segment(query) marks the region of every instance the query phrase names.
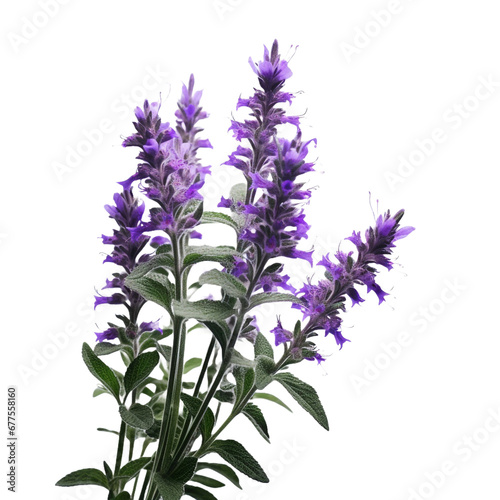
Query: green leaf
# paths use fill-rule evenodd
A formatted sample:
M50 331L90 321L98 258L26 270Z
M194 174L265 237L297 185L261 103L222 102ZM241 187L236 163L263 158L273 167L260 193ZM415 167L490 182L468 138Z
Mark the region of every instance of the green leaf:
M222 302L210 300L199 300L201 301L191 302L186 301L182 302L175 301L173 304L174 311L177 316L196 319L200 321L218 321L226 319L235 313L234 309Z
M255 378L255 371L251 368L247 368L240 366L234 366L232 372L234 377L236 381L236 404L244 398L253 387L254 382Z
M217 440L210 446L209 451L218 454L227 462L238 470L254 480L264 483L269 482L269 479L259 464L239 442L232 440Z
M198 462L197 471L204 469L209 469L214 471L218 473L227 479L233 484L240 489L242 489L237 475L232 468L224 464L213 463L203 462Z
M235 388L236 386L232 384L229 384L225 386L221 386L221 388L214 393L214 398L221 402L225 403L229 403L233 404L235 401Z
M215 418L213 412L210 408L207 408L200 425L200 429L202 436L203 442L207 440L210 436L214 427L215 423ZM201 400L195 397L189 395L185 393L181 393L181 399L189 413L192 417L196 416L202 404Z
M273 348L265 336L260 332L258 332L254 346L254 351L256 359L260 355L266 356L274 360L274 352Z
M183 374L187 374L188 373L192 370L202 365L202 359L200 358L190 358L184 365Z
M154 439L158 439L161 427L161 420L155 420L153 425L147 429L145 431L147 435Z
M99 427L98 429L97 427L97 431L111 433L117 435L119 435L119 432L112 430L111 430L104 428Z
M202 217L200 223L221 223L232 227L237 233L239 229L236 223L232 219L231 217L225 214L217 212L205 212Z
M242 412L252 423L263 438L268 442L270 442L270 439L267 424L262 412L259 407L249 402L244 408Z
M87 343L84 343L82 349L82 356L85 363L89 370L110 392L116 399L119 403L120 384L114 372L101 360L100 360Z
M273 374L276 366L274 360L268 357L263 355L258 355L256 361L256 369L255 367L256 377L255 384L258 390L263 389L272 382L273 378Z
M140 355L134 359L127 369L124 378L124 384L126 396L146 379L159 362L159 355L157 351L150 352L147 352Z
M213 269L202 274L199 279L199 284L206 284L220 286L227 295L238 298L245 297L247 291L242 282L232 275L227 273L222 272L216 269Z
M293 413L291 409L280 399L277 397L273 395L268 393L261 392L259 393L255 393L252 399L264 399L275 403L281 406L289 411Z
M201 245L203 246L198 246L188 247L184 261L184 267L188 267L197 263L207 261L223 263L228 260L232 260L232 257L242 255L232 247L228 246L222 246L214 247Z
M191 480L191 481L200 483L207 487L216 488L224 487L226 485L225 484L219 481L209 477L201 475L195 474Z
M315 420L323 427L327 430L329 430L328 420L322 405L315 389L311 386L289 373L280 373L274 376L274 379L281 383L284 387L299 404L303 408L312 415Z
M171 346L167 346L156 342L156 347L159 353L164 357L167 362L168 363L169 363L171 358L172 350Z
M242 366L247 367L251 367L253 368L255 364L254 361L247 358L240 354L237 350L233 350L233 351L230 362L234 365Z
M131 279L130 275L126 278L125 282L127 286L139 294L147 300L157 303L171 313L171 304L173 296L172 284L170 282L167 276L159 273L149 273L147 276Z
M67 475L61 479L56 483L56 486L67 487L83 485L94 485L101 486L109 490L109 485L108 480L103 472L97 469L91 468L87 468L89 469L84 469L73 472Z
M96 397L102 394L108 394L112 395L109 390L102 386L98 386L94 391L93 393L93 397Z
M154 256L148 261L140 264L128 275L127 279L134 280L140 278L144 276L149 272L158 268L173 269L174 265L174 260L172 256L166 253L159 253Z
M202 323L210 330L218 342L222 350L222 354L224 355L227 345L228 340L231 335L231 331L230 331L229 327L225 321L216 322L212 321L203 321Z
M186 485L185 488L185 494L195 499L196 500L217 500L217 499L213 494L202 488L197 487L190 485Z
M146 430L150 428L155 423L153 412L150 407L136 403L135 403L128 409L122 405L120 406L119 411L123 421L132 427L139 429Z
M163 475L159 473L155 473L154 477L154 481L160 494L163 499L174 500L180 500L185 493L184 484L186 484L182 482Z
M239 183L234 185L233 185L230 190L230 197L233 201L238 202L238 201L243 203L245 202L248 188L246 183Z
M281 293L269 293L260 293L253 296L248 310L265 303L278 302L292 302L298 304L303 304L303 301L299 298L291 294Z
M107 478L109 482L110 481L113 479L113 472L105 460L103 463L104 470Z
M143 333L139 338L139 343L140 347L139 350L141 353L151 348L156 348L156 344L162 340L166 339L172 333L172 329L167 329L161 330L162 329L154 331Z
M94 348L94 352L97 356L101 356L106 355L122 350L126 351L133 359L133 351L131 347L120 344L115 344L108 342L98 342Z
M117 476L127 477L129 480L133 478L151 461L151 457L142 457L135 460L133 460L128 463L121 468Z
M154 476L154 481L162 498L166 500L180 500L184 492L184 486L193 476L196 469L197 459L193 457L186 457L177 467L172 473L167 476L161 473L156 473Z
M131 500L130 492L129 494L127 491L123 491L115 497L114 496L113 500Z

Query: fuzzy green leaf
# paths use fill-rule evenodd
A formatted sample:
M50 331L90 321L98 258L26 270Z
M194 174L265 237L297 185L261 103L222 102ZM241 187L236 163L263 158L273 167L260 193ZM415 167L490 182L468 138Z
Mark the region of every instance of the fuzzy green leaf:
M236 381L236 404L244 398L249 392L253 387L254 382L255 378L255 371L251 368L247 368L240 366L234 366L232 372L234 377Z
M224 321L214 322L216 321L203 321L202 323L210 330L218 342L222 350L222 354L224 355L227 345L228 340L231 334L231 332L226 322Z
M205 212L202 217L200 223L221 223L227 225L231 227L236 231L239 229L236 223L232 219L231 217L225 214L217 212Z
M131 500L130 492L129 494L127 491L123 491L115 497L114 496L113 500Z
M181 302L175 301L173 304L174 311L177 316L196 319L200 321L219 321L227 318L234 314L234 309L223 302L210 300L199 300L201 301L191 302L185 301Z
M271 383L273 379L273 375L275 368L275 363L272 359L268 357L263 355L258 355L256 361L256 369L255 367L256 377L255 384L257 389L261 390Z
M197 459L193 457L188 457L183 460L171 474L165 475L157 472L154 476L154 481L162 498L166 500L180 500L185 491L184 485L192 478L195 472L197 464Z
M195 474L191 480L191 481L199 483L204 485L205 486L213 488L218 488L223 487L226 485L225 484L219 481L214 479L207 476L206 476Z
M248 310L265 303L280 302L292 302L298 304L303 304L302 300L291 294L281 293L266 293L260 293L253 296Z
M254 351L256 359L260 355L266 356L274 360L274 351L272 346L264 335L260 332L258 332L257 335L254 346Z
M255 427L261 436L268 442L270 442L270 438L266 421L260 408L252 403L248 403L244 408L242 412L252 423Z
M89 469L84 469L73 472L67 475L61 479L56 483L56 486L67 487L83 485L94 485L101 486L109 490L109 485L108 480L103 472L97 469L91 468L87 468Z
M259 482L265 483L269 482L269 479L259 464L239 442L232 440L217 440L210 446L209 451L219 454L222 458L235 468L249 477Z
M237 350L233 350L233 351L230 362L234 365L242 366L247 367L254 367L254 361L247 358L242 355Z
M151 457L142 457L135 460L133 460L128 463L121 468L117 476L127 477L128 480L133 478L151 461Z
M215 418L213 412L210 408L207 408L200 425L200 429L202 436L203 441L206 441L210 436L214 427L215 423ZM181 399L189 413L193 417L195 417L199 410L202 404L201 400L185 393L181 393Z
M134 359L127 369L124 378L124 383L126 395L127 395L147 378L159 362L159 355L157 351L150 351L152 352L147 352L140 355Z
M174 265L174 260L172 256L166 253L159 253L151 258L150 260L144 263L139 264L129 275L126 279L134 280L140 278L144 276L149 272L156 269L160 268L169 269L173 269Z
M197 471L204 469L212 470L218 473L227 479L233 484L240 489L242 489L237 475L232 468L224 464L203 462L198 462Z
M82 349L82 356L85 363L89 370L110 392L116 399L119 403L120 384L113 370L106 365L101 359L100 360L87 343L84 343Z
M94 353L98 356L108 355L118 351L123 350L129 354L132 359L133 355L133 351L131 347L121 344L115 344L108 342L100 342L95 345L94 349Z
M222 272L216 269L213 269L202 274L199 279L199 284L206 284L220 286L226 294L232 297L240 298L245 297L247 291L242 282L232 275L227 273Z
M150 428L155 423L153 412L150 407L136 403L135 402L128 410L125 406L121 405L119 411L123 421L132 427L139 429L146 430Z
M273 395L268 393L261 392L259 393L255 393L252 399L264 399L275 403L281 406L289 411L293 413L293 412L282 400L277 397Z
M184 365L183 374L187 374L188 373L202 364L202 359L200 358L190 358Z
M173 296L172 285L166 275L158 273L150 273L146 276L132 279L130 274L125 281L127 286L139 294L147 300L151 301L161 306L171 313L171 304Z
M222 246L214 247L201 245L203 246L198 246L188 247L184 261L184 268L195 264L201 262L209 261L222 263L232 259L235 256L242 255L232 247L228 246Z
M217 500L217 499L213 494L206 490L202 488L197 487L190 485L186 485L185 488L185 494L195 499L196 500Z
M294 399L325 429L329 430L328 420L323 407L320 401L316 391L313 387L299 379L290 373L280 373L274 376L274 379L281 383Z

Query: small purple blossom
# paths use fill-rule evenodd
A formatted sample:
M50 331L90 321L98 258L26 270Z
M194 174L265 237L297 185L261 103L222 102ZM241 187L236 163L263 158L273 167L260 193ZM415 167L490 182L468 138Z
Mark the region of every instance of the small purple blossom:
M280 319L279 317L277 321L277 325L273 330L272 328L271 333L273 333L275 337L275 345L277 346L284 343L291 341L293 338L293 334L291 331L284 329Z
M96 337L98 342L102 342L108 340L113 340L117 338L118 338L118 329L115 327L111 327L106 330L102 332L95 332Z

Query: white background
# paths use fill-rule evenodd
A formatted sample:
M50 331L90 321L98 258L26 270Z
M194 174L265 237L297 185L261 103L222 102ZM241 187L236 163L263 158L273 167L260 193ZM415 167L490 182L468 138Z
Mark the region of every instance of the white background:
M302 92L294 103L294 112L303 114L304 137L317 137L317 172L310 177L310 186L317 186L308 211L312 237L303 248L314 244L319 254L336 250L340 241L354 230L362 230L373 222L368 195L380 200L380 210L406 208L405 222L418 229L397 247L399 266L380 277L392 296L379 308L374 297L345 316L345 335L351 340L340 353L330 338L321 343L328 360L320 367L305 362L294 371L317 388L330 420L331 432L324 431L276 386L272 389L293 405L294 415L263 401L272 439L269 447L244 418L223 434L223 438L240 438L273 479L264 488L243 478L244 494L232 486L215 493L222 500L294 498L398 500L432 498L459 500L499 498L500 425L491 415L500 420L497 244L500 101L499 12L492 0L310 1L223 0L219 1L71 1L61 4L47 19L38 1L10 2L2 18L2 194L0 198L2 348L3 384L19 386L19 499L102 500L106 493L100 488L62 489L52 485L67 472L113 460L115 438L95 431L98 426L118 427L118 416L111 400L91 398L95 382L79 358L82 341L94 342L94 332L112 318L113 307L92 313L92 295L114 269L101 265L103 248L97 236L110 231L111 223L103 209L121 181L135 171L134 151L122 149L120 136L132 133L133 107L145 97L156 100L162 92L164 119L170 122L182 81L194 72L210 118L204 125L214 147L202 159L215 167L204 191L212 208L239 176L219 167L236 145L227 129L239 95L248 96L256 82L246 59L260 60L263 46L278 38L285 56L290 45L300 45L290 64L294 74L286 90ZM103 124L108 128L79 164L57 175L55 165L65 163L69 148L81 147L86 135ZM429 143L435 133L440 139L423 159L414 141ZM190 351L202 354L207 335L192 336ZM398 172L398 165L412 154L418 166ZM307 275L308 269L292 264L296 284ZM278 309L266 311L263 325L272 326ZM221 242L229 235L221 232L206 239ZM388 183L388 171L400 176L396 185ZM447 461L449 475L435 474ZM404 347L394 346L402 334L407 341ZM384 345L393 348L393 359L385 355ZM481 81L492 81L489 93Z

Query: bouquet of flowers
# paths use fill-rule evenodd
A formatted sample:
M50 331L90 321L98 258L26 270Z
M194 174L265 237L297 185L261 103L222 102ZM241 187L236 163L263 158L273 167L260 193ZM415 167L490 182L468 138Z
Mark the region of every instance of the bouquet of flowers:
M104 463L102 470L90 468L72 472L57 482L57 486L98 485L108 490L108 500L174 500L186 496L202 500L216 498L208 489L224 487L223 479L240 487L238 472L260 482L269 482L263 468L239 441L220 438L227 426L240 414L248 418L260 435L269 442L269 430L258 402L263 399L289 407L270 391L277 383L326 430L328 420L315 389L292 374L293 366L303 361L325 361L314 340L320 334L331 335L340 349L347 340L342 333L342 318L348 308L364 301L359 292L364 285L382 304L387 294L376 281L379 267L392 268L391 255L395 242L409 234L414 228L399 226L404 212L380 214L364 234L355 231L347 238L356 250L324 255L317 263L322 279L310 279L297 291L284 271L285 259L303 259L314 267L313 252L299 249L309 230L303 210L311 195L304 178L314 167L307 154L315 139L303 140L298 116L289 116L285 109L295 96L282 89L292 74L287 61L281 58L276 40L270 51L265 48L263 61L250 63L260 86L251 97L238 99L237 108L247 108L245 120L232 120L230 128L239 144L226 163L240 171L242 179L219 203L220 211L205 211L201 190L210 168L200 164L199 149L211 147L209 140L200 138L200 122L208 116L200 105L202 93L194 90L194 77L183 87L173 127L159 118L160 104L147 102L136 110L135 132L122 145L139 149L137 169L105 208L116 224L113 234L101 238L111 249L104 262L113 263L117 270L103 287L111 293L97 296L95 305L115 305L119 311L104 331L98 332L94 349L84 342L82 353L85 364L100 384L93 395L105 394L117 400L119 429L113 432L119 436L115 464ZM260 330L252 311L262 304L286 301L303 316L293 324L279 319L269 334ZM234 230L234 238L221 246L200 245L200 228L206 224L223 224ZM186 346L194 329L204 329L208 343L204 358L185 359ZM140 315L148 300L164 308L163 324ZM220 288L220 298L192 299L206 284ZM121 372L109 367L102 358L120 355L125 367ZM238 349L239 341L251 343L253 357L244 356ZM279 133L286 123L296 132L289 140ZM198 263L208 263L212 268L200 273ZM195 381L185 380L189 372L196 373ZM215 453L225 462L209 460ZM143 196L151 206L147 215ZM217 473L219 480L204 474Z

